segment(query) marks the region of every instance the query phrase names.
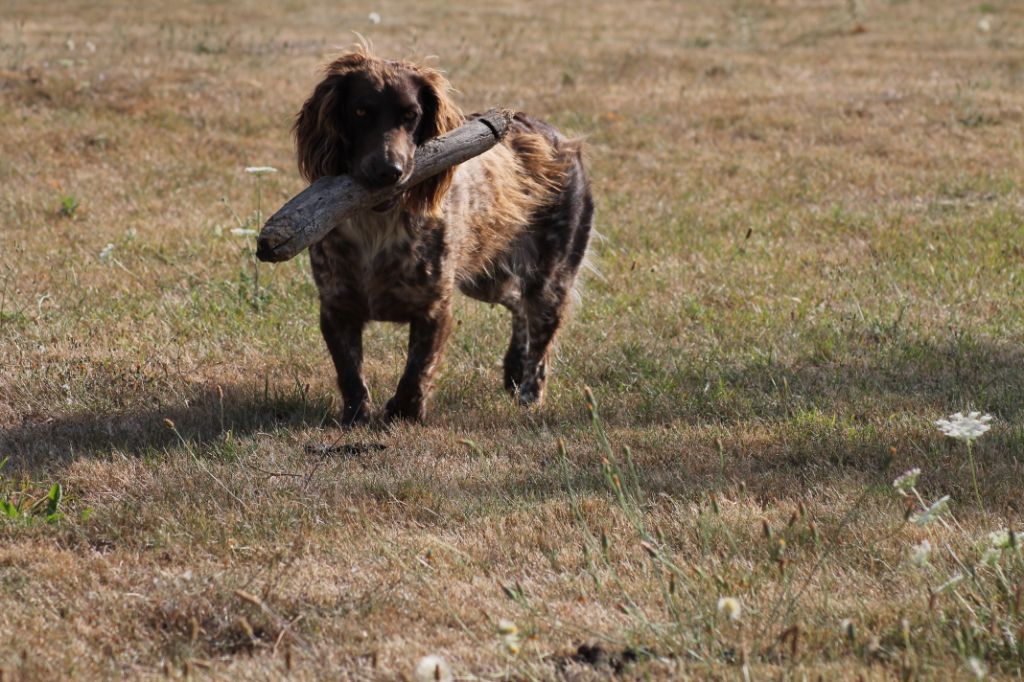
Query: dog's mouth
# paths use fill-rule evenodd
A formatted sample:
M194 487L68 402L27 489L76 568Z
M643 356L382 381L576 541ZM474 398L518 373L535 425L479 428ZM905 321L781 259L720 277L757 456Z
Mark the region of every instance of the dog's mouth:
M390 211L396 207L403 200L404 192L400 191L394 197L378 204L372 207L373 212L385 213ZM411 168L404 173L395 184L396 187L402 187L412 175Z
M401 194L378 204L372 207L372 210L379 213L385 213L393 209L399 202L401 198Z

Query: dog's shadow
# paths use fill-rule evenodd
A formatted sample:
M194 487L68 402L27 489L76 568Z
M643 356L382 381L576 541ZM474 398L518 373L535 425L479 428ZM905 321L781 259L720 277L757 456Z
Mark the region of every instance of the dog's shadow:
M312 396L300 391L282 392L251 385L218 386L202 385L180 404L106 413L84 412L48 418L25 417L21 425L0 430L0 454L9 457L9 466L21 471L34 472L80 457L115 451L140 456L161 451L185 441L199 448L212 444L229 432L242 436L285 428L332 427L337 407L330 395Z

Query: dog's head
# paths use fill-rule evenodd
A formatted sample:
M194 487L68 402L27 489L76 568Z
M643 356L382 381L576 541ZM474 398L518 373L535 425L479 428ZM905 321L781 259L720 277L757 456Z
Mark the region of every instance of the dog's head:
M328 66L324 77L300 111L294 127L300 172L311 182L324 175L350 174L367 186L378 188L401 184L412 174L417 146L428 140L458 127L463 121L462 114L450 98L448 82L438 71L404 62L386 61L361 53L343 55ZM405 210L436 215L454 174L453 168L410 189L403 197Z

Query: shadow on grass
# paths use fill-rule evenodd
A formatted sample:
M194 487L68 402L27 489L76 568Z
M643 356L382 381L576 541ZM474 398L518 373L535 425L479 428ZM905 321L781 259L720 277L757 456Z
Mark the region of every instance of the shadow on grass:
M693 479L703 476L694 466L722 466L751 480L772 480L772 472L799 471L806 480L818 479L824 471L857 471L882 478L895 448L898 467L912 453L939 466L947 455L952 465L963 459L937 436L924 447L921 432L936 416L967 407L989 411L1011 426L988 438L977 453L981 461L992 458L988 472L1005 472L996 459L1024 459L1024 431L1012 426L1024 407L1024 351L1010 344L961 342L946 344L895 344L829 361L804 357L791 364L760 364L693 371L682 358L676 371L663 367L625 392L599 366L574 377L592 385L607 426L636 432L635 451L666 454L684 446L689 454L683 467L675 457L656 480ZM159 407L110 413L81 413L25 423L0 432L0 456L10 456L9 468L30 473L80 457L116 451L142 456L178 446L178 435L164 424L170 418L179 434L200 449L216 443L228 431L241 436L262 432L332 426L337 406L333 394L310 395L300 389L237 384L222 391L212 383L194 390L186 406ZM548 440L558 435L585 440L590 421L581 397L567 393L538 412L479 407L479 390L438 395L427 424L500 444L502 432L522 434L505 447L537 452L522 438ZM683 445L674 427L691 423L704 432ZM544 475L519 492L525 495L550 493ZM416 447L415 439L395 444L399 450ZM570 381L569 377L556 374L554 381Z
M0 431L0 455L10 457L9 468L28 472L37 472L80 456L88 456L115 450L140 456L180 444L179 436L200 447L220 439L227 432L243 435L289 427L299 428L331 425L335 407L329 397L311 397L298 390L282 392L255 386L227 386L204 385L193 392L186 405L158 407L112 413L80 413L31 421ZM173 423L174 430L167 425L166 419Z
M871 339L843 340L852 347L834 352L805 356L784 364L764 359L733 365L688 360L684 355L662 363L637 361L630 366L609 362L602 366L595 364L576 374L576 380L591 386L607 408L608 422L615 425L648 425L687 421L709 421L726 424L757 420L783 421L802 413L816 411L844 415L854 419L878 415L879 410L937 416L969 408L991 412L1004 421L1016 421L1024 410L1024 345L958 337L945 342L900 341ZM575 418L574 405L555 407L556 421Z

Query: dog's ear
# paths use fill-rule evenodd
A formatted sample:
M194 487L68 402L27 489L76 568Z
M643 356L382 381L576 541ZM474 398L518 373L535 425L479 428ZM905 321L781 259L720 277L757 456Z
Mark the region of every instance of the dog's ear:
M415 140L417 145L456 129L463 123L464 117L452 99L450 85L445 77L437 70L421 68L418 72L422 82L419 96L423 113L415 135ZM453 180L455 169L451 168L414 187L406 193L405 202L406 209L412 212L439 216L443 199Z
M301 174L307 181L312 182L325 175L338 175L348 172L347 149L348 142L344 128L343 106L346 96L347 82L352 74L367 67L370 58L363 54L355 53L342 56L333 62L326 68L324 77L304 104L296 118L293 130L295 136L298 165Z

